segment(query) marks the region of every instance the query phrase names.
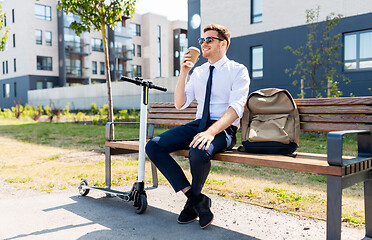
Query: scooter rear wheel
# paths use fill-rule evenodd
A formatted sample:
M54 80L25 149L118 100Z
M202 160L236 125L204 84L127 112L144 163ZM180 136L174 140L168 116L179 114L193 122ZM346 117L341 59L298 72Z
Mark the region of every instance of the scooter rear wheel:
M139 205L136 209L136 213L139 214L141 214L145 212L147 208L148 202L147 204L147 199L146 195L142 194L139 197Z

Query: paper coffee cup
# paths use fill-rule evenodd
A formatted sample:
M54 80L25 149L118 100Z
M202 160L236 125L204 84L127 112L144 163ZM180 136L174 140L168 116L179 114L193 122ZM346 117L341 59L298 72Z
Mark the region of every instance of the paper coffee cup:
M191 60L190 61L186 61L186 65L189 67L194 67L195 64L200 54L200 50L198 48L194 47L191 47L188 49L191 56Z

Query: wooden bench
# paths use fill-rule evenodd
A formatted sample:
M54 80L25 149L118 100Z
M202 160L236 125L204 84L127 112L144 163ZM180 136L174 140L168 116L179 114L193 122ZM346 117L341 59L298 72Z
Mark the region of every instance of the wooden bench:
M300 113L301 131L324 131L328 132L327 154L320 154L298 153L296 158L279 155L252 154L239 152L235 149L215 155L213 160L260 166L293 170L325 175L327 176L327 239L341 239L341 221L342 189L349 187L360 182L364 182L365 222L366 236L372 237L372 108L372 97L347 97L343 98L307 99L299 99L295 100ZM148 121L148 138L153 137L155 127L160 125L175 126L181 125L194 120L196 111L196 104L194 103L186 109L181 111L175 109L173 103L152 103L149 108ZM111 155L138 151L138 141L113 140L112 125L118 123L107 123L106 128L106 140L105 148L106 156L106 187L110 188L111 178ZM358 155L353 158L343 158L343 136L352 133L358 134ZM188 150L180 150L172 154L188 157ZM157 187L157 180L156 169L153 165L153 175L154 187Z

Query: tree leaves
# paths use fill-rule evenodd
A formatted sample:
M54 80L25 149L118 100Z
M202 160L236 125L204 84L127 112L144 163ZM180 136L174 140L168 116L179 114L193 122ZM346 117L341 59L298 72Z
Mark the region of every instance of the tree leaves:
M297 63L293 68L285 69L285 73L291 77L295 75L299 75L300 79L304 80L306 86L311 89L313 98L316 95L320 96L325 92L330 93L338 96L340 92L337 87L338 82L336 81L337 77L348 84L349 79L336 71L336 65L344 66L343 62L339 60L339 55L338 51L342 48L341 34L332 35L331 32L335 28L342 18L341 14L332 13L327 16L325 22L320 22L319 19L320 8L319 6L315 9L306 9L306 22L308 25L307 41L304 46L295 49L290 46L286 46L285 49L298 57ZM298 80L293 80L294 85L298 85Z

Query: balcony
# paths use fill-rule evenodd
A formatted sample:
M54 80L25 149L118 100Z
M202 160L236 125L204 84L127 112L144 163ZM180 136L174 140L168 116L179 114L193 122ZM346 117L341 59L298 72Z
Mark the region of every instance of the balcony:
M85 56L89 55L91 53L90 48L90 44L88 43L72 41L65 41L65 48L66 54L84 55Z
M132 50L128 50L125 48L115 48L115 58L126 61L132 60L133 58L132 54Z
M68 66L67 64L66 69L66 78L81 79L85 79L89 78L89 76L88 72L89 68L85 68L73 66Z

